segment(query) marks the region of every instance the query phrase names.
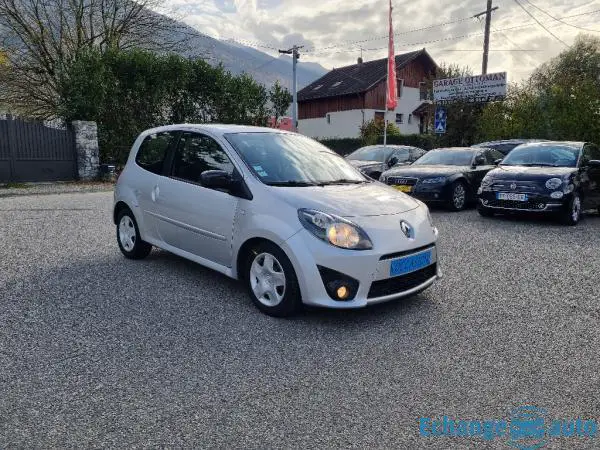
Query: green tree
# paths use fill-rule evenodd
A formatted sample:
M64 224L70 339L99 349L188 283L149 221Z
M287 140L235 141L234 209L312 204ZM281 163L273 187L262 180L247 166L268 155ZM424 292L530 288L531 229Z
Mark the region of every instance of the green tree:
M364 123L360 128L360 136L364 145L374 145L382 138L384 134L385 122L380 119L373 119ZM400 136L401 134L399 128L394 124L388 121L387 130L387 136Z
M269 91L269 100L271 104L272 113L277 123L278 118L282 116L286 113L292 102L292 96L288 89L284 87L280 84L279 80L276 81Z

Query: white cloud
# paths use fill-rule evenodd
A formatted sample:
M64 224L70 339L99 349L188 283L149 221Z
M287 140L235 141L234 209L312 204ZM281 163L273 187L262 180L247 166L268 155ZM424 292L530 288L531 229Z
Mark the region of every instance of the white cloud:
M387 34L387 0L293 0L169 0L169 7L191 25L203 32L222 39L233 38L262 42L274 47L287 47L295 43L306 45L302 60L318 62L328 69L354 63L362 47L364 60L386 57L387 38L374 39ZM475 18L421 31L410 31L423 27L469 17L483 9L484 2L477 0L462 0L441 6L442 2L430 0L407 3L395 0L394 19L395 33L402 33L396 37L396 53L425 47L438 63L443 62L471 66L475 73L481 70L482 25ZM556 55L565 47L545 31L515 3L495 1L500 9L493 14L489 71L508 71L510 80L516 81L527 77L534 68ZM600 9L600 1L575 0L577 7L567 0L531 1L557 18ZM565 42L572 43L580 30L558 22L524 2L525 7ZM594 24L600 17L600 13L564 19L569 24L600 30L600 26ZM525 24L529 26L513 28Z

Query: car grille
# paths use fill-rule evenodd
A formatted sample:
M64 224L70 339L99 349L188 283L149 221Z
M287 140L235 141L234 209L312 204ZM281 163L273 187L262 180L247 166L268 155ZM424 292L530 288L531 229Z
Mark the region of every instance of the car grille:
M521 201L503 200L491 200L484 206L490 207L511 209L524 210L542 210L546 208L546 204L542 202L527 201L523 202Z
M419 178L401 177L390 176L387 180L387 183L391 185L406 185L413 186L417 184Z
M416 287L422 284L433 277L437 275L437 264L433 264L425 268L402 276L373 282L368 293L368 298L376 298L404 292Z
M527 182L505 181L500 182L495 182L490 186L492 191L513 192L526 193L530 193L539 192L539 186L534 182ZM514 184L514 188L512 187Z

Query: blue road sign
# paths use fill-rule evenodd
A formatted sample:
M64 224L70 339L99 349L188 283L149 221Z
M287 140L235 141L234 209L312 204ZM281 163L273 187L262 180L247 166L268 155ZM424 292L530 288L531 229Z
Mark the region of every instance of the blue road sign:
M436 134L443 134L446 132L447 116L445 107L440 106L436 106L435 114L434 127Z

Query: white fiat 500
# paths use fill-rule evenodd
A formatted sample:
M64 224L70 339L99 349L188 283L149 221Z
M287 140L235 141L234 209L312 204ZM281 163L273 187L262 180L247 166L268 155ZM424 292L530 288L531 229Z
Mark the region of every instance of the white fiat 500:
M303 304L334 308L356 308L415 294L429 287L441 275L436 245L437 233L427 207L421 202L363 175L341 157L312 139L296 134L272 129L226 125L185 125L163 126L143 132L134 143L126 165L118 180L114 196L114 218L120 250L127 258L138 259L146 257L154 245L246 283L252 300L261 311L274 316L291 315Z

